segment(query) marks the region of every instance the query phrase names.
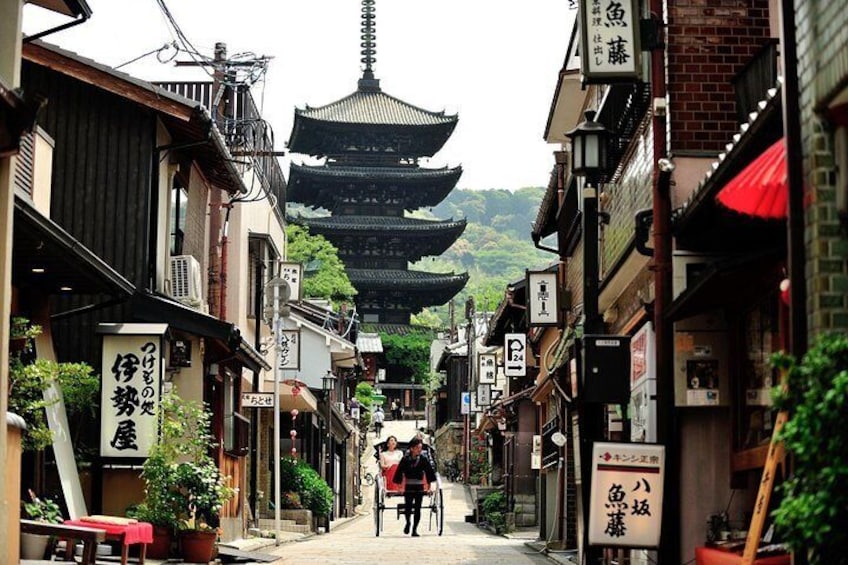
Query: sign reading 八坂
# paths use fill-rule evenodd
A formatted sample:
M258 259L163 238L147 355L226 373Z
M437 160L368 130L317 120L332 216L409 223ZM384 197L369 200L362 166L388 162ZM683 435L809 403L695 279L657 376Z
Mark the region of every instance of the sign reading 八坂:
M581 37L580 52L582 56L581 70L586 83L608 83L618 81L635 81L640 77L641 69L639 37L640 29L637 13L639 3L634 0L580 0L579 10Z
M596 442L593 446L589 528L589 545L614 546L636 548L655 548L659 547L662 511L665 447L653 444L633 444Z
M149 331L155 327L160 327L163 333L168 326L155 324L116 324L112 325L102 324L98 330L109 335L103 335L102 358L101 414L101 434L100 453L102 457L142 458L148 456L149 450L157 439L157 414L164 363L162 334L136 334L135 331Z

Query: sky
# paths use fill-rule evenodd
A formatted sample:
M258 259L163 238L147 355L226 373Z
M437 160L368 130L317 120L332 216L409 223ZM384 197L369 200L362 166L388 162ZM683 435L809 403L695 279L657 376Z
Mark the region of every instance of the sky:
M553 147L543 140L548 113L576 12L567 0L527 0L521 4L506 0L377 0L375 73L384 92L424 109L459 114L459 123L451 138L426 166L463 166L464 173L457 186L464 189L516 188L547 185L553 162ZM229 56L247 52L273 57L264 78L253 87L253 94L274 131L276 150L284 150L291 131L295 107L326 105L355 91L360 73L360 0L163 0L179 26L199 52L211 57L215 42L226 42ZM94 14L88 22L44 38L48 42L111 66L118 66L169 43L175 38L156 0L87 0ZM209 80L200 69L160 63L154 53L119 69L145 80ZM38 8L27 4L24 14L24 32L34 34L56 20ZM281 160L287 177L289 156ZM180 53L175 60L190 60L188 54ZM302 162L304 157L294 154L294 162Z

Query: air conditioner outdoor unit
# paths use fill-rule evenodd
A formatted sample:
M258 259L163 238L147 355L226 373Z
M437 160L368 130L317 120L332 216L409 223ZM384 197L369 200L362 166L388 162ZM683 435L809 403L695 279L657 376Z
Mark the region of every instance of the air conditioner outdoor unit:
M675 251L673 254L673 299L676 299L686 288L690 286L715 262L722 257L718 255L702 254L685 251Z
M201 306L203 302L202 289L202 281L200 265L198 261L190 255L171 256L171 296L180 302L190 307L197 308Z

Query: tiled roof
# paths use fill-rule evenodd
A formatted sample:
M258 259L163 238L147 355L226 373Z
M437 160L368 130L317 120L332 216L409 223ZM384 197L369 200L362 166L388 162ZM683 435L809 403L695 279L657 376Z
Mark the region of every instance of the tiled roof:
M362 353L383 353L383 348L382 341L379 333L370 333L360 332L357 337L356 344L357 349Z
M379 270L357 269L347 269L347 273L352 284L358 288L362 286L372 289L383 288L395 290L408 288L435 287L448 287L465 283L468 279L468 273L454 274L445 274L408 270Z
M313 108L308 106L303 109L296 109L296 114L317 120L330 122L384 125L433 125L457 122L457 115L447 115L443 112L433 112L425 110L402 101L381 91L369 91L357 90L357 91L335 102L319 107Z
M290 169L292 173L307 176L361 179L436 179L446 177L459 177L462 173L462 167L449 168L445 167L436 169L416 167L364 167L342 166L309 166L292 163Z
M384 231L388 232L401 231L432 232L437 231L464 230L466 223L466 219L437 221L402 217L368 216L328 216L317 218L298 216L290 218L291 223L301 224L311 228L324 229L339 229L361 231Z

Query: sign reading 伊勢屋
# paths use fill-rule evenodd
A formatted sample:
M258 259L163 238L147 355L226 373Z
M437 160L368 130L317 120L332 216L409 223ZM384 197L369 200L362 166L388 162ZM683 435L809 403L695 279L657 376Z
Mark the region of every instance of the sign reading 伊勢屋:
M103 336L102 357L101 414L101 434L100 453L102 457L142 458L147 456L157 437L157 415L164 364L163 345L163 334L167 326L151 324L122 324L110 325L102 324L98 331L108 334ZM155 327L161 327L162 333L134 333L138 331L148 331Z
M636 81L641 76L641 48L639 44L640 27L637 13L638 3L634 0L580 0L579 10L581 37L580 52L582 56L581 71L586 83L609 83L619 81Z
M616 443L597 442L593 444L589 529L589 545L640 548L655 548L659 547L662 511L665 446L652 444Z

